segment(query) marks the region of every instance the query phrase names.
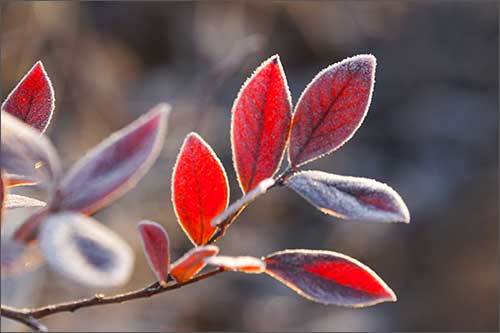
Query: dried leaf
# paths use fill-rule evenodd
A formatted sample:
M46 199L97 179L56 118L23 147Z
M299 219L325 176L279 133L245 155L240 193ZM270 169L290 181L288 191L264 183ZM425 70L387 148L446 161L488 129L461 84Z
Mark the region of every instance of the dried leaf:
M223 267L227 270L237 271L252 274L259 274L264 272L266 267L264 262L260 259L254 257L248 256L231 257L229 256L214 256L205 259L205 263L215 266Z
M46 206L46 203L37 199L25 196L13 194L8 194L5 201L5 208L8 209L24 208L33 207L42 207Z
M3 111L1 113L1 154L0 167L4 172L14 174L19 174L32 181L40 181L42 186L51 188L58 182L60 175L60 164L57 152L48 138L10 114Z
M29 244L27 245L8 238L2 238L1 241L0 261L1 265L1 272L2 278L10 277L37 269L44 261L44 257L37 243Z
M112 231L93 219L78 213L66 212L52 215L42 224L40 232L40 246L50 266L69 278L86 285L98 287L107 287L120 286L127 282L132 272L134 261L133 251L128 244Z
M358 261L345 255L329 251L303 250L287 250L274 253L265 258L266 268L266 273L284 284L302 296L313 301L325 304L332 304L351 307L363 307L389 301L397 301L394 293L376 273Z
M146 174L160 153L166 130L166 122L169 110L169 106L165 104L160 104L126 127L112 135L96 147L88 152L86 156L76 163L63 180L59 190L60 199L59 210L79 211L86 214L91 214L120 197L137 184L140 179Z
M291 120L291 99L285 75L278 55L275 55L261 64L242 87L234 103L232 111L231 140L232 144L233 160L240 186L244 193L250 191L261 181L274 175L279 168L289 136Z
M368 110L371 100L375 77L376 58L371 55L360 55L343 60L328 67L321 71L309 84L303 92L297 104L292 121L289 152L289 158L292 166L296 167L323 156L337 149L352 137L361 124Z
M219 252L219 247L212 245L206 245L193 248L184 255L174 263L172 264L170 274L177 281L181 283L189 280L193 277L206 266L205 259L209 257L217 255Z
M267 190L275 184L275 180L273 178L269 178L262 181L252 190L244 195L233 203L225 210L220 214L213 218L210 224L215 227L227 219L232 215L236 213L241 209L242 209L261 195L267 192Z
M225 210L228 205L229 197L229 190L227 176L221 163L209 145L197 133L190 133L185 139L175 165L172 178L172 201L177 218L182 228L194 245L205 245L216 230L210 223L213 218Z
M286 181L285 185L291 188L324 213L345 219L350 219L379 222L400 222L409 223L410 219L410 215L407 207L399 195L391 188L385 184L376 181L371 179L336 175L318 171L303 171L293 175Z
M5 111L15 116L36 129L43 133L46 129L50 121L55 105L55 100L53 88L49 78L45 70L41 61L38 61L21 80L4 101L1 108Z
M141 221L138 225L138 229L141 237L141 241L145 255L151 268L159 282L163 285L165 285L168 278L170 262L169 243L169 238L165 229L158 223L150 221Z

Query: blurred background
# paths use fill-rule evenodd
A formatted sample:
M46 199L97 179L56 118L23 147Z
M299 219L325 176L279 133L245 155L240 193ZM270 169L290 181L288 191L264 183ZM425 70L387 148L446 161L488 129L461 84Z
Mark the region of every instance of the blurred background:
M312 303L266 276L227 274L155 298L93 308L48 317L42 321L55 331L184 331L188 330L327 331L499 331L498 160L498 2L379 1L367 2L188 2L91 2L12 2L1 6L1 94L3 99L36 60L43 60L56 92L56 113L47 133L59 151L66 169L90 148L161 101L173 104L167 140L159 160L134 190L95 216L122 236L136 249L135 273L129 283L121 289L98 290L82 287L43 266L20 276L2 278L2 303L25 308L89 296L97 292L114 293L144 286L154 280L141 251L135 223L142 218L160 222L170 233L174 259L190 248L190 243L177 224L170 200L171 168L186 133L196 130L212 145L226 167L231 185L232 201L240 196L232 165L229 136L230 108L242 83L263 60L278 52L285 69L294 103L317 71L348 56L372 52L378 59L374 97L367 117L355 136L339 151L306 167L347 175L370 177L392 185L406 201L412 216L411 224L381 224L344 221L325 215L285 188L275 189L249 207L219 244L226 255L262 255L285 248L329 249L355 257L375 270L394 290L400 300L364 309L349 309ZM15 223L32 212L26 210L10 212L6 218ZM26 329L13 322L2 319L2 331Z

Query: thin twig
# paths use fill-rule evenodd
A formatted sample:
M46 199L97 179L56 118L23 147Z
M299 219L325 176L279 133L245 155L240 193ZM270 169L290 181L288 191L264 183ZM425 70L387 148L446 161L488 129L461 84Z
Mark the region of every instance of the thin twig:
M168 285L164 287L156 282L144 288L129 292L110 296L106 296L98 294L90 298L69 302L55 304L33 309L18 309L2 305L1 308L1 316L17 321L39 331L46 331L46 329L37 319L43 318L61 312L73 312L81 308L90 307L99 305L121 303L131 300L151 297L152 296L182 287L208 278L225 271L222 267L201 274L185 282Z

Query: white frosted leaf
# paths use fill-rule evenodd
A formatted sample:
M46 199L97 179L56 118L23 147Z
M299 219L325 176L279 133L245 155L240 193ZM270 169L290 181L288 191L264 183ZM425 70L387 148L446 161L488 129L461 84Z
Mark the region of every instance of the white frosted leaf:
M389 186L371 179L330 174L325 172L317 171L303 171L293 175L286 181L285 185L291 188L324 213L345 219L359 220L381 222L402 222L409 223L410 219L410 215L407 207L399 195Z
M205 263L215 266L223 267L228 270L230 270L253 274L257 274L265 272L265 263L261 260L257 258L249 256L241 256L237 257L225 256L214 256L205 259Z
M46 203L37 199L25 196L13 194L8 194L5 201L5 208L8 209L24 208L33 207L42 207L46 206Z
M20 120L4 111L1 111L1 158L0 167L5 173L19 174L33 181L38 181L43 182L45 186L52 186L58 179L60 175L60 163L55 149L49 139L35 129L24 123Z
M132 272L134 260L133 251L127 243L111 230L91 218L78 213L65 212L49 216L42 225L40 233L40 245L51 267L70 278L85 285L99 287L107 287L120 286L127 282Z

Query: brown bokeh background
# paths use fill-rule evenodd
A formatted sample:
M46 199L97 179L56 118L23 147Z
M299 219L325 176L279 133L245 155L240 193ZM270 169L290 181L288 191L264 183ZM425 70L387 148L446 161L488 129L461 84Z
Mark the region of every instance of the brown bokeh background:
M373 268L397 293L399 301L364 309L350 309L316 304L306 300L266 276L227 274L155 298L58 314L42 321L56 331L180 331L188 330L325 331L499 331L498 172L498 1L460 2L435 1L337 2L194 2L186 3L164 2L15 2L1 5L1 93L3 99L36 60L42 59L56 91L56 112L48 132L68 169L85 151L162 100L173 104L167 140L159 160L136 188L114 204L98 213L96 218L122 235L136 249L135 273L129 283L121 289L97 290L82 287L45 267L18 277L2 278L2 303L29 307L89 296L96 292L113 293L140 287L154 280L141 251L134 225L141 219L152 219L164 225L171 236L173 257L178 257L191 245L176 222L170 200L171 169L181 143L187 132L197 131L215 148L228 172L233 200L240 196L232 166L229 136L231 105L242 83L259 63L277 52L282 58L294 103L309 80L325 66L359 53L373 53L378 59L374 97L367 117L356 135L337 152L305 167L343 174L375 178L392 186L403 196L412 214L411 224L375 224L345 221L324 215L287 189L275 189L249 207L219 244L226 255L262 255L285 248L309 248L334 250L356 258ZM30 211L13 211L6 217L16 224ZM2 330L23 330L22 326L2 318Z

